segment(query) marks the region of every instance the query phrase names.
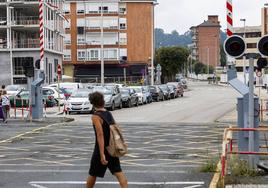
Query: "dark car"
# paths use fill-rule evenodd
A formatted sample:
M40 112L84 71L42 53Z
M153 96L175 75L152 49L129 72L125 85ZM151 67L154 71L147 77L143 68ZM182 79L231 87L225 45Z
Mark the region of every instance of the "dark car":
M170 82L166 84L168 85L172 85L176 87L176 91L178 97L179 96L183 97L184 93L184 89L182 83L180 82Z
M177 98L178 96L176 88L174 85L167 85L170 90L170 98L173 99Z
M121 97L122 99L123 107L129 107L129 108L133 106L138 106L139 104L139 99L136 93L135 94L135 90L130 88L120 88Z
M154 85L155 86L149 86L149 89L152 96L153 100L159 102L157 101L164 100L164 95L162 91L158 86Z
M171 98L170 95L170 91L169 87L165 84L160 85L158 86L160 89L160 91L161 89L164 95L165 100L169 100Z
M25 90L21 90L16 96L10 96L10 101L11 107L28 107L29 105L29 91ZM43 102L46 107L51 107L55 106L56 102L54 98L50 93L45 90L43 90Z

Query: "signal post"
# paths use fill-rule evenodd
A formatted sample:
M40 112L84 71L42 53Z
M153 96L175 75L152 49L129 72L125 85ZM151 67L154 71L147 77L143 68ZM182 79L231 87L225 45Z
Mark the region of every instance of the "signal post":
M238 98L238 109L237 107L238 115L238 128L259 128L259 120L258 116L255 116L254 111L259 109L259 98L255 97L254 99L254 59L259 58L257 64L259 70L267 66L267 62L266 58L262 58L268 56L268 36L262 37L258 43L258 47L259 53L253 53L245 54L246 46L245 42L243 38L239 36L233 35L226 39L224 45L224 49L227 55L234 58L238 58L244 55L244 53L249 60L249 81L248 86L237 79L237 75L234 66L229 66L228 75L228 81L232 87L236 89L243 97ZM240 151L259 152L259 136L258 132L253 131L249 131L249 133L245 132L238 133L238 150ZM251 168L256 168L259 162L259 157L255 155L249 155L248 161Z

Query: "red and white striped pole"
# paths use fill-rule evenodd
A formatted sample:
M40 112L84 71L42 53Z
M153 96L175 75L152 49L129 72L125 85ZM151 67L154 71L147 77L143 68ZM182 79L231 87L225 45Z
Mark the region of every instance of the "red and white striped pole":
M43 70L44 70L44 0L39 0L39 24L40 40L40 69Z
M227 8L226 6L227 10L227 36L229 37L233 35L233 9L232 0L227 0L226 4Z

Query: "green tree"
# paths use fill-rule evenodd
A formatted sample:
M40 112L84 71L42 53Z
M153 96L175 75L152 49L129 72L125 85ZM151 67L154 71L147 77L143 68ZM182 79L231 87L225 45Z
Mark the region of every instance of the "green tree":
M179 47L162 47L156 50L156 63L161 65L162 69L162 77L164 80L164 82L173 81L175 80L175 75L180 72L184 69L184 64L186 64L188 56L189 56L189 51L187 48Z
M222 67L226 66L227 62L226 54L225 53L223 47L223 45L221 45L220 50L220 62Z
M194 67L194 71L196 75L204 73L205 69L205 65L202 63L198 62L196 63L195 63Z

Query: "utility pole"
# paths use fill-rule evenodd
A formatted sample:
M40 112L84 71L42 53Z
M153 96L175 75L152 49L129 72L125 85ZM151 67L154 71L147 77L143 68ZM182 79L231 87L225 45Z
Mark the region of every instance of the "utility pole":
M101 0L101 85L104 86L104 27L103 29L104 24L103 21L104 23L103 16L103 0Z
M243 70L244 84L246 84L246 68L245 64L246 60L246 56L244 54L243 59ZM241 20L244 24L244 32L243 37L245 41L246 35L246 19L240 19L240 22Z

